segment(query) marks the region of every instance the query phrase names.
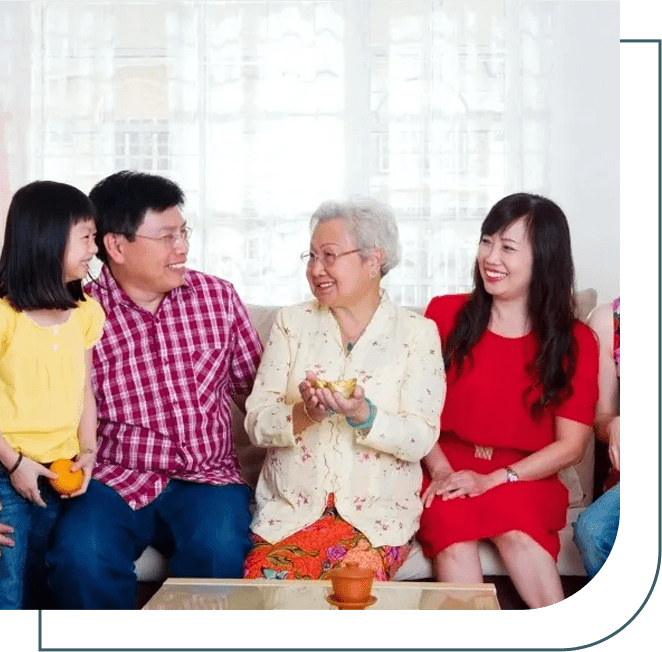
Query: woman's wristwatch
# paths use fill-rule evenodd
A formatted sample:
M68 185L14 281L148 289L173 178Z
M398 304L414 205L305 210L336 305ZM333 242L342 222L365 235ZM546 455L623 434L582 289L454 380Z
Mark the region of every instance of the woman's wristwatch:
M506 475L506 482L509 483L519 481L519 477L517 473L510 467L505 467Z

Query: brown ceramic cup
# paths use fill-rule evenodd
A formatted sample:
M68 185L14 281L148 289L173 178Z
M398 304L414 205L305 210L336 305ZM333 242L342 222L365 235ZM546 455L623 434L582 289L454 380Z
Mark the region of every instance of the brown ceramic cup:
M356 603L367 602L371 596L371 592L374 576L374 570L368 569L360 568L357 563L350 563L345 566L334 570L329 573L331 579L334 596L339 602Z

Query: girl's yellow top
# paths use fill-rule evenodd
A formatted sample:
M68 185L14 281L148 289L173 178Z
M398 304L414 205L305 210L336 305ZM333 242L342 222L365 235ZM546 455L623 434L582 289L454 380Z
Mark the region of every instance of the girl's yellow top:
M105 319L104 311L96 300L88 297L72 310L66 322L55 326L38 326L23 312L16 312L5 298L0 299L0 432L12 448L39 462L47 463L59 458L71 458L79 452L77 430L82 415L85 378L85 351L93 347L101 336Z

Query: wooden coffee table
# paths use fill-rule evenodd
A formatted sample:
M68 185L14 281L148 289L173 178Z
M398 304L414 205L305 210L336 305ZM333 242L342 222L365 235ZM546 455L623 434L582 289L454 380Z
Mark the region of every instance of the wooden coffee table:
M149 610L169 609L178 610L322 610L337 609L325 599L332 594L331 582L327 580L269 580L169 578L142 609ZM367 609L392 610L396 609L415 610L437 609L446 610L499 610L494 584L458 584L431 582L374 582L371 594L378 600Z

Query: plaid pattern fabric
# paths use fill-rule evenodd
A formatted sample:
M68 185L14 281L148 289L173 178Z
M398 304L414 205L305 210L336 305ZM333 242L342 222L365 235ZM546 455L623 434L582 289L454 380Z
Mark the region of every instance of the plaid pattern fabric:
M134 510L143 507L159 495L170 478L218 485L242 482L232 440L230 397L245 397L250 393L261 353L261 344L244 306L230 282L187 269L185 284L167 293L155 315L136 305L119 287L105 266L98 280L88 285L85 290L100 302L107 316L103 337L94 350L93 382L98 412L98 454L93 476L117 491Z

